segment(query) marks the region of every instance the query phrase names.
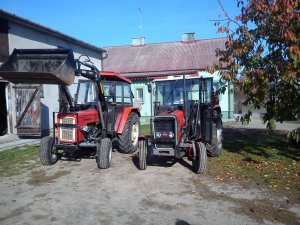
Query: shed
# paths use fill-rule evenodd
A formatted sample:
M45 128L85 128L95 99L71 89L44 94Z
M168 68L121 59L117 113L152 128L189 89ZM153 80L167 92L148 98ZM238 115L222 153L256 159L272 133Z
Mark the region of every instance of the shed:
M58 87L55 85L42 85L38 88L39 92L36 96L31 105L32 109L26 112L25 119L21 117L25 106L35 88L29 85L13 84L8 82L0 77L0 136L6 135L33 136L44 134L48 134L52 127L52 112L58 111ZM14 49L63 48L72 49L76 58L82 55L87 55L96 66L100 69L102 68L102 60L106 55L106 51L103 49L42 25L2 10L0 10L0 64L6 61Z

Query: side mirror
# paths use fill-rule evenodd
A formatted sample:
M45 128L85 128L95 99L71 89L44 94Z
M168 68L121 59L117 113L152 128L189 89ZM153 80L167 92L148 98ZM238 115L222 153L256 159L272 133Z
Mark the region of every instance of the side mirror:
M152 87L151 83L148 83L147 88L148 86L148 93L152 93Z

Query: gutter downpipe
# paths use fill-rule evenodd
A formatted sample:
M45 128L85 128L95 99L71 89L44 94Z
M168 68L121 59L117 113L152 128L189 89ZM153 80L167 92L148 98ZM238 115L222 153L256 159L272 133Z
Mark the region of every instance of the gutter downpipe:
M230 110L231 101L230 90L230 82L228 79L228 119L231 119Z

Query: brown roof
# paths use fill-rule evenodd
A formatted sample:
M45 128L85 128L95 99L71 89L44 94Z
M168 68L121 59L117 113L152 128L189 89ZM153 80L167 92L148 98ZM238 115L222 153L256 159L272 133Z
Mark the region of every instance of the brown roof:
M178 74L182 72L186 73L188 71L194 72L195 71L204 70L218 60L216 56L215 51L217 48L224 49L225 47L226 38L216 38L214 39L199 40L182 42L183 41L175 42L171 42L148 44L140 46L126 46L104 47L109 53L107 58L103 62L103 69L108 70L115 71L123 75L130 77L144 77L153 75L158 76L163 74L167 75Z

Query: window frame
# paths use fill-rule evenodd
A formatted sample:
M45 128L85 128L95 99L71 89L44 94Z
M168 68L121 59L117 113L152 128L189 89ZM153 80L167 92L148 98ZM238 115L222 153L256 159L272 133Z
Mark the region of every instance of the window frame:
M137 87L135 90L136 96L136 100L138 100L142 105L144 102L144 88L142 87ZM139 99L139 96L138 91L142 91L142 100Z

